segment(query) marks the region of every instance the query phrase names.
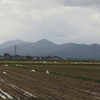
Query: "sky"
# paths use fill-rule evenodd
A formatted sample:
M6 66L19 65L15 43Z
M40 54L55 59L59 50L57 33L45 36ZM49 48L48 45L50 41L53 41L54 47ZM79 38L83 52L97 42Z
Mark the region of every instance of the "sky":
M100 44L100 0L0 0L0 43L11 40L18 39L26 41L35 42L42 39L47 39L57 44L70 43L87 44L91 44L95 43Z

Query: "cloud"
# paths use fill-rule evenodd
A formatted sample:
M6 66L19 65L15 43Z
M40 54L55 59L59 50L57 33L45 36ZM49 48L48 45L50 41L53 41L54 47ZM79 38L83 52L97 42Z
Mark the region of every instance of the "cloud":
M100 0L57 0L55 1L65 6L98 6L98 8L100 4Z
M100 34L99 36L100 30L99 31L100 23L100 14L99 10L96 9L96 6L98 6L100 1L98 0L85 0L87 1L81 0L48 0L50 1L44 0L1 0L0 3L0 35L2 39L1 38L0 42L5 42L3 41L14 39L18 39L30 41L36 41L45 38L50 40L58 44L65 43L69 42L82 43L90 44L95 42L96 43L100 43L99 40ZM92 7L87 7L90 6Z

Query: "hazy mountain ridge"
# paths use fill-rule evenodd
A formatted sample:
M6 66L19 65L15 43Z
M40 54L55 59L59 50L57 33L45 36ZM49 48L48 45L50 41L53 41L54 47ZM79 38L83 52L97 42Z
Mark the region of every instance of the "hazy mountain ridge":
M27 43L27 41L24 41L16 39L16 40L7 41L1 44L0 45L0 49L6 48L11 46L20 44L25 43Z
M100 57L100 46L99 44L95 44L89 45L84 44L68 43L63 44L59 45L56 44L48 40L44 39L41 40L34 43L27 42L19 40L17 40L17 53L18 55L22 55L27 56L25 55L38 56L47 56L49 55L54 56L58 56L66 58L72 58L87 59L99 59ZM14 47L16 43L14 43L14 41L14 40L9 42L6 42L7 46L5 45L5 47L6 48L0 48L0 55L4 55L4 53L11 53L9 54L14 55L15 51L15 48ZM0 46L5 44L5 43L4 43L0 45ZM10 43L12 43L13 42L12 46Z

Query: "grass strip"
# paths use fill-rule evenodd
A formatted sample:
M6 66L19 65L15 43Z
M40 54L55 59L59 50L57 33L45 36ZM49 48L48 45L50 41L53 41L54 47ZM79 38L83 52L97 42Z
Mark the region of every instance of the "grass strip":
M64 76L70 77L77 78L85 80L93 81L98 82L100 82L100 79L98 78L96 78L84 76L77 75L64 73L56 72L50 72L50 73L59 75Z
M97 82L100 82L100 79L98 78L96 78L84 76L77 75L64 73L58 72L54 72L50 71L51 74L54 74L63 76L76 78L86 80ZM14 67L25 69L32 70L32 68L20 66L11 66ZM44 70L38 69L34 69L37 71L43 72L47 72Z

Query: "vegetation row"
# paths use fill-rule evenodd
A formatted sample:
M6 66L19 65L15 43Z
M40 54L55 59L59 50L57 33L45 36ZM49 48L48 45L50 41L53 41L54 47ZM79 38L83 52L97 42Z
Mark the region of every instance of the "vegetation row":
M78 75L70 74L65 73L57 72L50 71L51 74L55 74L68 77L79 78L80 79L87 80L91 81L100 82L100 79L99 78L95 78L91 77ZM11 66L14 67L21 68L25 69L32 70L32 68L20 66ZM36 71L45 72L45 70L37 69L35 69Z

